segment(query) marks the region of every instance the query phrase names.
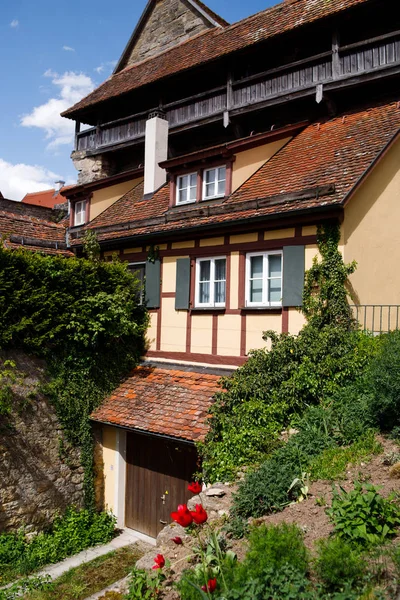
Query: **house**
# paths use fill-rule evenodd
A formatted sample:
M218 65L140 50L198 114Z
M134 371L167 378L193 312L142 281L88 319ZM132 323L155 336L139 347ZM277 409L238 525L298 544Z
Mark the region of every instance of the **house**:
M118 522L155 536L174 505L171 499L183 499L184 485L193 462L176 474L171 446L182 453L204 435L205 405L211 401L218 375L245 363L250 349L263 347L263 330L297 333L305 323L300 311L304 274L317 253L316 232L318 224L341 223L341 248L345 261L357 260L358 268L351 278L352 296L367 328L397 327L400 289L396 266L400 257L397 229L400 210L400 101L398 90L400 67L400 21L394 0L287 0L230 26L196 0L150 0L111 78L63 114L76 122L76 145L71 157L79 172L78 185L61 194L72 202L69 240L74 253L82 252L82 237L88 229L96 232L105 261L116 255L146 281L146 300L150 313L148 361L128 378L92 417L102 428L106 503L117 514ZM179 35L184 23L199 19L203 19L200 31ZM196 391L186 412L187 390ZM204 383L210 386L205 403ZM81 132L80 123L93 126Z
M0 197L0 238L5 247L11 249L17 249L22 248L35 252L68 257L74 256L71 250L67 247L66 238L66 225L63 221L63 212L40 206L25 204Z
M58 205L63 204L65 201L64 197L59 194L61 190L66 190L71 186L65 186L65 181L57 181L58 187L56 188L49 189L36 192L27 193L20 202L27 204L46 207L49 208L53 208Z

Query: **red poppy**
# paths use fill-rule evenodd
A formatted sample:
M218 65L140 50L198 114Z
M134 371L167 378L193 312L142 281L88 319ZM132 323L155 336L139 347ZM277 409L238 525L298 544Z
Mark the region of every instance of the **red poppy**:
M207 521L208 516L206 511L205 510L202 505L198 504L196 504L195 509L195 511L190 511L190 514L194 522L199 525Z
M183 543L182 538L178 536L175 537L170 539L172 540L171 541L175 542L174 543L178 545L182 545Z
M198 494L202 491L202 487L200 483L198 482L193 482L189 484L188 489L188 490L194 494Z
M217 579L215 578L213 579L208 580L207 585L203 585L201 588L204 592L208 592L212 593L216 590L217 584Z
M171 518L180 525L184 527L187 527L192 523L193 519L192 515L189 511L186 504L183 505L179 505L176 512L172 512L171 514Z
M163 568L165 565L165 559L163 555L162 554L158 554L154 559L155 565L151 568L154 569L154 570Z

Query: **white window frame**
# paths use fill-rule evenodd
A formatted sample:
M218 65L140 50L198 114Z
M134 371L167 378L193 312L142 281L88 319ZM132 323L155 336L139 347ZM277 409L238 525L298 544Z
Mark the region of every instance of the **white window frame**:
M203 179L202 196L202 200L206 200L224 197L226 193L227 173L227 169L225 164L222 164L215 167L210 168L203 171ZM218 188L218 170L225 167L225 188L223 194L217 194L210 196L206 196L206 173L213 171L215 171L214 182L214 190Z
M245 295L246 307L274 306L281 307L282 305L282 299L278 302L268 302L269 290L269 283L270 279L267 275L268 271L268 266L269 256L281 256L281 293L283 293L283 251L268 251L266 252L255 252L246 254L246 279L245 283L246 293ZM250 302L250 290L251 258L263 256L262 298L262 302Z
M77 201L74 206L74 226L80 226L86 223L86 200L81 200L83 201ZM78 214L80 217L80 219L78 219ZM77 210L79 206L80 210Z
M226 274L227 260L226 256L219 256L215 257L208 257L200 258L196 259L195 298L195 307L203 308L212 307L225 307L226 303L226 294L227 290L226 285ZM220 303L214 301L215 287L215 260L225 260L225 301ZM202 303L199 301L200 291L200 263L206 261L210 261L210 302L206 303Z
M176 205L182 205L196 202L197 196L197 184L198 186L197 177L198 176L197 172L193 172L189 173L185 173L177 176L176 181L176 194L175 192L176 200ZM179 192L185 188L180 187L180 183L184 177L188 177L189 184L186 189L186 200L182 201L179 201ZM190 178L194 175L196 179L196 187L195 185L196 193L196 199L190 199L190 189L194 186L190 186Z
M128 263L128 267L130 271L131 271L133 275L135 272L135 267L144 267L144 271L143 284L141 291L140 289L140 294L138 303L139 305L143 305L144 304L145 296L145 287L146 269L146 265L145 261L139 262L141 261L138 262ZM136 271L138 270L137 268Z

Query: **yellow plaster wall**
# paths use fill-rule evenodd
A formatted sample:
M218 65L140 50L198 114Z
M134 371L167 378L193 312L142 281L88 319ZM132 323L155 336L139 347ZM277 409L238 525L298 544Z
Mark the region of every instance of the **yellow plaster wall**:
M300 311L295 308L290 308L289 311L288 323L288 327L289 333L293 335L297 335L303 327L306 321L305 317Z
M269 240L287 238L294 237L295 233L295 229L293 228L289 228L285 229L273 230L264 232L264 240Z
M108 208L124 195L124 194L130 190L143 180L143 177L141 177L107 187L94 191L90 203L90 222L101 213Z
M231 263L230 272L230 308L234 309L238 309L238 300L239 278L239 252L237 251L231 253L231 257L230 259Z
M173 242L171 248L172 246L172 249L191 248L195 246L195 244L194 240L189 240L187 241Z
M187 311L175 311L175 298L163 298L161 304L162 317L161 324L161 351L178 352L184 352L186 349L186 333Z
M149 350L156 350L156 340L157 332L158 314L156 313L150 313L150 319L149 326L147 330L147 339L149 346Z
M302 235L305 236L316 235L317 231L317 226L313 225L309 226L303 226L302 229Z
M278 333L281 333L282 327L282 315L280 314L256 314L247 315L246 320L246 353L253 349L265 348L268 344L261 338L264 331L272 329Z
M236 159L233 164L232 179L232 191L235 191L239 187L265 163L285 144L291 139L290 137L279 140L241 152L236 154Z
M311 268L314 256L318 256L319 259L320 257L319 252L316 244L314 245L309 245L305 247L305 270L307 270Z
M248 233L244 234L232 235L230 237L230 243L232 244L245 243L254 242L258 240L258 235L255 231L254 233Z
M224 237L216 237L212 238L200 239L200 247L205 247L216 246L224 244Z
M123 249L123 254L139 253L142 252L142 247L136 247L134 248L127 248Z
M104 472L105 487L104 491L105 503L105 508L115 512L115 487L116 483L115 478L115 473L117 461L116 443L117 441L116 428L108 426L103 426L102 437Z
M191 330L191 352L194 353L211 354L212 350L212 323L213 319L212 315L200 314L196 315L192 315Z
M240 339L241 319L240 315L218 315L218 326L217 349L218 355L231 356L240 356Z
M162 292L176 292L176 263L177 257L164 257L162 263Z
M392 146L351 199L345 209L343 234L344 240L344 256L346 263L356 259L358 267L350 278L355 304L400 304L399 266L400 260L399 228L400 218L400 140Z

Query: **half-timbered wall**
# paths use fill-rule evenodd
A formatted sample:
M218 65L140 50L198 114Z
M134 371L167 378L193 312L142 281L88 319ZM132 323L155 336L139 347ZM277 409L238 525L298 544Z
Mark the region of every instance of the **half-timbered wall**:
M305 246L305 268L309 268L317 252L316 239L316 228L311 226L274 230L262 230L245 233L173 242L160 245L159 250L161 265L160 308L150 309L150 325L148 331L149 357L213 364L238 365L244 363L249 350L266 346L262 336L263 331L271 329L280 332L298 333L304 323L304 318L296 308L277 307L256 309L245 307L245 259L248 252L281 249L286 246ZM222 309L199 309L194 306L195 280L195 262L198 257L226 256L226 306ZM177 259L189 258L191 264L190 305L188 310L175 310ZM120 259L131 262L146 261L149 247L127 248L120 252Z

